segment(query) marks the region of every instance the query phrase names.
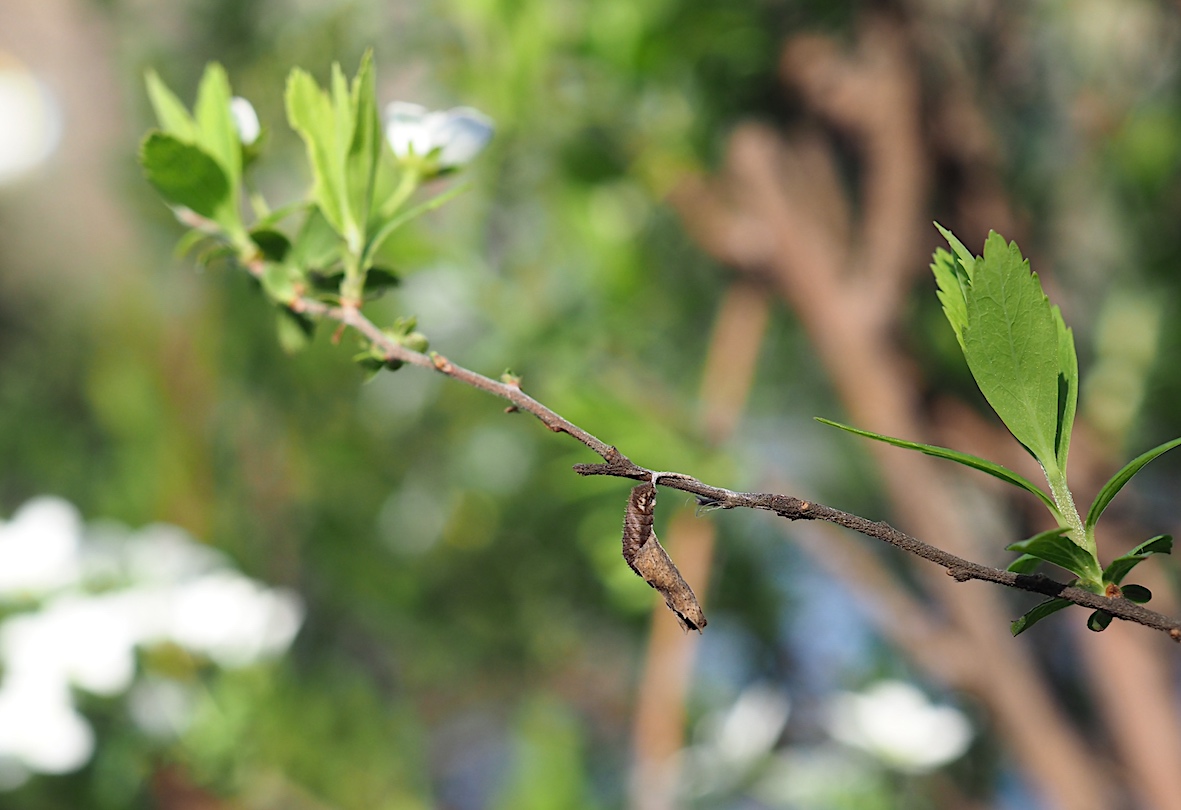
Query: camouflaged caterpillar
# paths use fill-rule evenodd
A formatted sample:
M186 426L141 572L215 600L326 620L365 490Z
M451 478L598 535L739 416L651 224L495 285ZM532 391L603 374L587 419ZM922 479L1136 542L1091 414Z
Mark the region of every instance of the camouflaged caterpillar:
M684 629L701 632L707 621L693 592L658 541L653 529L656 488L653 483L644 483L632 488L625 514L622 539L622 554L628 565L652 587L660 592Z

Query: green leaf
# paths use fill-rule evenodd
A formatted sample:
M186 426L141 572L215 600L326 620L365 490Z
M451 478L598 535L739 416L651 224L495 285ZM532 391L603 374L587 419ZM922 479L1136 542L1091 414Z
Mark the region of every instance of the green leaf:
M967 321L967 314L965 297L968 280L961 266L951 254L939 247L934 254L931 269L936 278L938 289L937 296L943 307L944 313L952 327L962 351L964 347L963 340L963 331Z
M291 248L291 244L286 235L281 232L265 227L256 227L249 232L251 239L268 262L282 262Z
M362 290L365 300L373 300L379 298L389 290L401 284L401 278L393 271L379 267L373 267L366 273L364 285ZM316 291L327 294L335 294L339 289L344 276L344 270L338 266L326 271L311 270L307 277Z
M1064 568L1082 579L1094 582L1101 578L1101 573L1097 562L1090 553L1076 544L1064 535L1070 528L1061 526L1038 534L1030 538L1008 546L1007 550L1028 554Z
M1056 456L1059 470L1065 471L1078 398L1078 365L1072 330L1066 326L1059 307L1055 305L1051 309L1052 317L1055 323L1058 340L1058 362L1059 414L1056 437Z
M983 261L973 269L966 301L967 321L962 334L966 362L986 399L1017 440L1049 471L1057 469L1056 437L1059 420L1059 361L1058 333L1051 309L1036 274L1031 274L1015 243L1008 243L993 231L985 243Z
M320 208L312 206L300 228L287 259L290 263L305 270L322 270L339 264L342 245L341 238L324 216Z
M231 189L236 193L241 186L242 150L240 138L232 116L230 106L232 94L225 70L218 63L209 63L206 68L199 86L194 112L198 133L198 143L219 162L226 173Z
M268 263L260 279L261 284L270 297L281 304L289 304L297 297L296 284L302 281L302 276L298 270L286 264Z
M349 101L351 137L346 163L346 184L349 191L349 204L353 219L359 225L367 222L372 201L376 172L380 157L383 138L381 123L376 103L373 53L371 49L365 52L353 82Z
M371 206L377 166L381 155L382 133L376 103L372 52L366 52L351 87L338 63L333 65L329 91L322 90L308 73L298 69L292 71L288 81L286 100L289 121L304 139L314 178L313 194L325 218L344 240L350 255L357 260L349 265L362 274L366 268L361 261L366 240L365 229Z
M468 184L460 184L416 206L399 213L378 227L365 251L365 264L371 264L383 244L398 228L424 214L439 207L465 191L469 188Z
M1112 561L1103 571L1103 582L1108 583L1120 584L1125 576L1138 564L1154 554L1171 554L1173 539L1170 535L1159 535L1140 544L1130 551Z
M315 322L303 315L284 307L278 310L276 324L278 340L282 349L289 354L293 354L305 349L314 333Z
M970 283L971 276L978 260L954 235L951 231L935 222L935 226L941 233L952 248L960 266L960 274Z
M346 232L345 180L342 148L338 145L336 117L331 100L306 71L296 68L289 75L285 96L288 121L304 140L313 175L313 196L323 216L338 234L344 236Z
M173 135L182 141L192 143L197 140L197 126L188 110L175 94L167 87L154 70L148 70L145 77L149 98L161 128L164 132Z
M1113 615L1103 610L1096 610L1088 617L1087 624L1088 629L1094 632L1101 632L1109 626L1113 618Z
M1120 588L1124 598L1136 603L1141 604L1149 602L1152 597L1151 591L1146 587L1134 584L1130 584Z
M205 242L210 241L212 238L209 234L197 229L190 229L181 236L174 248L173 254L175 258L181 259L187 256L190 252L195 250Z
M379 297L387 291L401 285L401 277L394 271L381 267L371 267L366 275L364 289L366 296Z
M1006 567L1007 571L1020 574L1033 574L1043 561L1034 555L1024 554L1017 558Z
M1112 500L1134 475L1150 462L1167 451L1181 445L1181 437L1159 445L1134 459L1117 472L1103 487L1088 511L1085 526L1088 531L1093 528L1104 511Z
M256 228L273 228L285 219L298 211L310 208L306 202L297 200L281 206L268 212L257 220L254 226Z
M140 149L140 160L149 181L170 204L186 207L208 219L221 222L230 201L230 187L224 171L218 162L202 149L163 132L150 132Z
M1046 617L1071 605L1070 601L1059 598L1051 598L1037 605L1011 624L1011 633L1015 637Z
M1055 516L1060 516L1057 507L1049 496L1026 478L1000 465L972 455L936 446L917 443L886 436L863 430L820 417L815 417L817 421L864 437L873 439L904 448L916 450L929 455L953 461L986 473L1029 492L1037 496Z

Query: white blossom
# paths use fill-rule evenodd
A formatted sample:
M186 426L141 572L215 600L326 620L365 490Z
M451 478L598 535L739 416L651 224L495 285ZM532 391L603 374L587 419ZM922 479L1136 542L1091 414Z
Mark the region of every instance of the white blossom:
M61 499L43 498L27 502L9 522L0 522L0 599L40 600L35 609L12 613L0 625L0 792L20 785L28 772L66 773L87 763L96 745L91 727L74 706L72 687L109 697L127 692L136 682L136 648L167 641L224 667L241 666L282 653L292 642L303 619L303 606L295 593L266 586L231 569L225 556L195 541L179 528L157 524L133 535L108 525L85 531L75 508ZM180 687L158 682L134 692L128 707L138 725L153 734L177 733L185 727L191 706ZM168 715L146 720L153 705ZM100 582L102 592L86 592Z
M15 760L31 771L54 774L74 771L88 761L94 749L94 735L90 726L74 707L67 685L60 682L7 675L0 689L0 753Z
M46 85L19 63L0 54L0 185L16 180L46 160L53 152L61 140L62 120L60 105Z
M395 155L401 159L429 157L438 150L435 160L437 169L456 168L469 162L484 149L494 133L494 123L489 117L471 107L459 107L443 111L432 111L421 105L395 100L385 108L385 134Z
M836 697L831 704L828 722L829 733L837 740L868 752L892 767L911 772L925 772L957 759L967 750L973 735L969 720L962 712L950 706L932 705L920 690L910 684L898 681L881 681L862 693L844 693Z
M205 654L224 666L240 666L282 651L290 644L302 620L302 608L297 598L289 592L269 589L250 579L231 571L221 571L186 583L175 591L170 611L169 638L181 646Z
M19 509L9 521L0 523L0 599L39 596L73 583L79 578L79 547L82 524L76 508L61 498L43 497L29 501Z
M15 615L0 625L0 648L6 667L5 678L20 677L73 684L93 693L111 695L123 692L130 686L135 670L134 648L138 639L133 619L109 596L70 596L55 598L39 611Z
M240 96L234 96L230 102L230 111L241 142L245 145L250 146L256 142L261 132L261 128L258 116L250 101Z

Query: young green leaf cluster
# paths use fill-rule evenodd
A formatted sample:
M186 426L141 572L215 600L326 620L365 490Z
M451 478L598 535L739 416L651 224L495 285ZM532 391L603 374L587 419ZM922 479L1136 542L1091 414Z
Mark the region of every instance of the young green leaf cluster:
M351 83L338 64L333 65L329 86L323 89L306 70L293 69L286 84L285 105L289 123L304 141L312 184L308 198L272 210L259 193L249 194L253 219L248 225L242 214L246 171L258 154L258 122L248 101L233 97L224 69L214 63L205 68L194 109L191 113L153 71L147 74L148 93L161 127L146 136L139 155L147 178L191 231L181 243L186 246L209 239L214 247L202 255L207 260L228 255L252 272L268 295L280 306L280 339L286 348L299 348L313 327L294 304L309 296L354 308L398 282L396 274L377 265L382 245L403 224L451 199L462 187L455 187L410 207L406 204L424 181L454 170L478 153L493 133L490 120L471 109L421 114L418 121L407 119L404 102L394 102L384 126L378 109L372 53L366 53ZM425 338L401 321L388 333L425 349ZM371 345L357 359L364 366L396 367ZM290 233L279 228L290 217L299 223ZM403 148L408 141L421 150Z
M1142 586L1120 584L1134 565L1153 554L1171 552L1171 537L1154 537L1104 568L1099 562L1095 532L1099 517L1122 487L1151 460L1181 443L1181 438L1162 444L1131 461L1106 483L1082 520L1066 480L1067 459L1078 397L1078 366L1072 332L1065 324L1059 307L1051 304L1016 244L990 232L982 256L974 256L951 232L936 224L952 250L936 249L931 267L938 285L938 296L971 372L984 397L1013 436L1039 462L1049 486L1049 492L1015 472L993 462L953 450L889 437L822 419L826 423L866 437L967 465L1034 494L1047 508L1058 527L1007 547L1022 554L1008 570L1027 574L1046 561L1075 574L1077 586L1109 596L1122 596L1136 602L1146 602L1152 595ZM1072 603L1062 599L1047 599L1012 624L1014 636L1044 617ZM1104 630L1112 616L1100 610L1093 613L1087 625L1094 630Z

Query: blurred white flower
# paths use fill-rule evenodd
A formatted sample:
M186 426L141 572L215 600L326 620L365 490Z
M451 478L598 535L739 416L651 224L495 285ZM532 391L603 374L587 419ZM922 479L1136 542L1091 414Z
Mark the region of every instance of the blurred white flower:
M296 595L282 590L271 590L235 572L223 571L184 584L175 591L168 631L170 639L184 647L207 655L224 666L241 666L282 651L291 643L302 621L302 608Z
M92 729L74 707L71 686L102 695L119 695L133 686L136 676L136 647L169 641L225 667L241 666L281 653L291 644L303 619L303 607L297 595L284 589L272 589L231 569L224 555L192 540L181 528L153 525L134 535L108 524L85 531L75 508L61 499L41 498L26 503L9 522L0 522L0 598L39 596L38 608L10 615L0 623L0 791L18 787L27 772L62 773L78 769L90 759L95 743ZM181 688L158 680L129 699L129 710L140 727L153 734L179 733L187 721L190 701ZM104 589L100 594L84 592L97 583Z
M0 50L0 147L0 185L15 180L46 160L56 148L61 139L62 117L59 104L45 84L13 58Z
M223 554L208 546L196 542L181 528L166 524L154 524L141 530L124 542L127 577L136 584L172 584L184 581L209 572L229 567L229 562Z
M113 695L124 691L130 686L135 670L134 648L138 639L131 618L109 597L64 596L53 600L37 612L13 616L0 625L0 653L5 663L5 684L11 678L25 678L73 684L96 694Z
M723 794L745 781L766 763L786 725L790 711L790 700L781 690L770 684L758 683L746 687L729 708L712 712L701 719L696 732L697 742L682 752L685 779L682 789L686 795L699 797L711 794Z
M78 769L88 761L94 749L94 735L89 725L74 707L66 684L42 679L33 679L8 675L0 689L0 754L16 760L31 771L54 774L65 773Z
M230 111L240 139L244 145L250 146L256 142L261 132L260 122L253 106L247 99L235 95L230 102Z
M718 728L715 744L718 754L731 761L749 763L771 751L783 730L790 711L790 701L781 691L768 684L754 684L744 690L731 708L726 712Z
M82 524L76 508L61 498L42 497L26 502L7 523L0 521L0 599L39 596L74 583L79 577L79 546Z
M412 157L425 158L438 149L436 168L443 169L459 167L469 162L484 149L494 133L494 123L489 117L470 107L459 107L444 111L431 111L421 105L395 100L386 106L385 113L385 135L396 156L403 159Z
M967 750L973 735L971 726L966 716L954 707L932 705L922 692L908 683L896 681L881 681L862 693L844 693L835 697L830 707L828 730L835 739L868 752L893 767L910 772L925 772L957 759Z

